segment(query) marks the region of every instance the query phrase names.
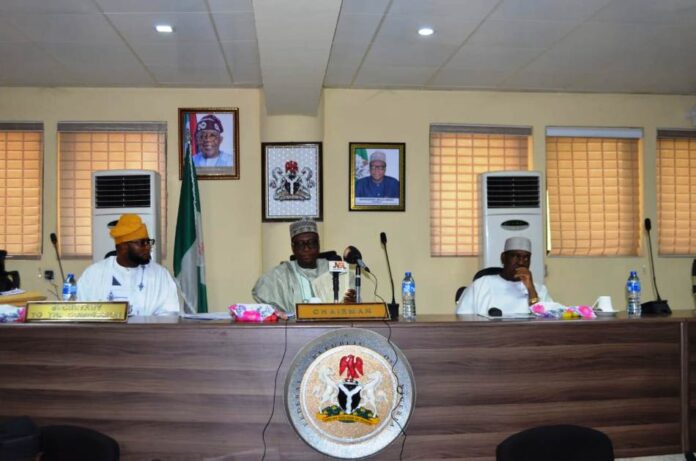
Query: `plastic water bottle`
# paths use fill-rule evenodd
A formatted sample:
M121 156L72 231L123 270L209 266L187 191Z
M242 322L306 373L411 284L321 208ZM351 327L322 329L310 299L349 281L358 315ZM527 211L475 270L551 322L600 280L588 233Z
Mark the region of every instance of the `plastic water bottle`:
M77 285L75 277L73 273L68 273L64 282L62 292L62 301L77 301Z
M406 320L414 320L416 316L415 289L415 281L412 276L411 272L405 272L405 276L402 282L402 294L403 318Z
M628 316L641 316L641 303L640 299L641 291L641 283L636 271L631 271L628 279L626 283L627 311Z

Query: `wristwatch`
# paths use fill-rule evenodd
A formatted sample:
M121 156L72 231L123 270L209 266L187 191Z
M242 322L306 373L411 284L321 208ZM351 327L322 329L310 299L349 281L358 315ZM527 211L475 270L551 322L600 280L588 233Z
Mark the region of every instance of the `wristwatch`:
M535 304L539 302L539 298L538 297L534 297L534 298L529 299L529 304L530 306Z

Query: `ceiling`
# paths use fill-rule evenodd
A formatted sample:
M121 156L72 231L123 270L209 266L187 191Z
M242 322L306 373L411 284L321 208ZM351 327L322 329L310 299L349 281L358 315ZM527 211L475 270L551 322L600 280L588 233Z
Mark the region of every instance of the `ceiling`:
M83 86L263 88L269 114L316 114L322 88L402 88L406 89L652 93L696 95L696 0L103 0L101 0L0 0L0 86ZM159 22L173 25L174 33L162 36L153 29ZM436 31L431 37L419 37L417 29L427 24Z

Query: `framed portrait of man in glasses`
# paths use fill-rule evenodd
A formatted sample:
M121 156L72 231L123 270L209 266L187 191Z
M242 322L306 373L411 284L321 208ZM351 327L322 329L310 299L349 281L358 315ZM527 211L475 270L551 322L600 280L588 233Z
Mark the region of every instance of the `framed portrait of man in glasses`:
M405 211L405 143L349 143L349 157L350 173L349 182L350 188L349 211Z

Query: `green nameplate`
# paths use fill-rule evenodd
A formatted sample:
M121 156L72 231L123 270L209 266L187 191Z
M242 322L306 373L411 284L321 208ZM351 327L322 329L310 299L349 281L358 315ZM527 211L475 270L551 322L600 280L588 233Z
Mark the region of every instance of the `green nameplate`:
M126 322L128 311L128 302L29 302L27 305L26 322Z
M296 317L297 321L321 321L344 320L389 320L389 314L384 303L320 303L316 304L310 303L298 303L296 306Z

